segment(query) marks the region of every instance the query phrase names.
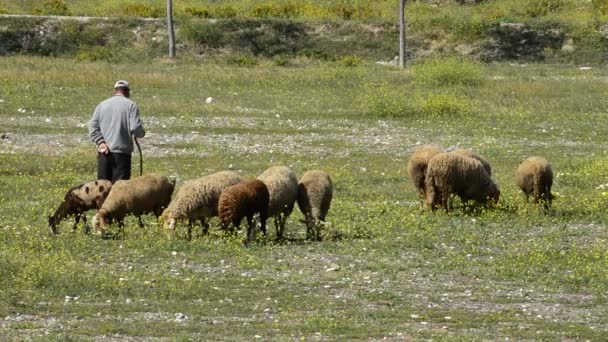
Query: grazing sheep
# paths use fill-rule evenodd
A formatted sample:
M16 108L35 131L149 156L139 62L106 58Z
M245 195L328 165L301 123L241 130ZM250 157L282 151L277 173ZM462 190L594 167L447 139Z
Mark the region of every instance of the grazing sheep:
M482 156L468 149L460 148L459 148L452 151L450 152L452 153L471 158L475 159L481 162L484 169L488 174L490 176L492 176L492 169L490 163Z
M408 161L407 168L407 172L419 194L420 200L420 207L422 208L424 204L424 200L426 196L425 187L425 178L428 162L432 157L442 152L442 151L439 147L431 145L423 145L416 148Z
M221 192L227 187L236 184L242 180L236 172L230 171L220 171L203 177L185 182L179 190L175 198L164 211L161 217L162 225L167 229L174 230L176 225L177 221L189 219L188 238L190 240L192 225L199 219L203 234L206 234L208 230L208 219L218 215L218 203Z
M433 211L438 203L442 205L448 212L450 207L449 200L452 195L458 195L463 202L473 200L479 204L485 204L490 200L494 204L498 201L500 194L499 189L485 170L481 162L475 159L461 156L456 154L448 153L442 153L433 157L429 162L426 177L426 184L427 202Z
M222 192L219 198L218 210L220 223L223 229L230 230L230 223L238 230L243 217L247 217L248 226L246 236L246 244L250 242L254 228L254 222L253 218L254 214L259 213L262 233L266 234L266 222L268 215L270 196L269 192L266 186L262 181L255 179L244 180L234 185L225 188Z
M330 206L333 194L333 185L330 177L326 172L319 170L313 170L305 173L300 179L297 203L301 211L306 216L307 233L306 238L321 241L321 225L324 221Z
M268 217L274 217L274 221L276 230L276 239L279 240L283 237L286 221L293 209L298 196L298 181L296 176L287 166L274 166L265 171L257 178L265 183L270 194L270 200L268 212Z
M101 179L88 182L78 186L74 187L67 191L62 202L56 210L53 215L48 217L48 224L53 234L58 234L57 226L60 222L69 216L75 215L75 222L72 229L76 231L77 225L82 217L86 234L89 230L86 217L86 211L93 209L99 209L108 195L112 186L111 181Z
M527 203L531 194L535 203L542 202L545 208L548 209L551 204L554 197L551 192L551 188L553 183L553 172L551 164L545 159L541 157L536 156L527 158L517 169L516 174L516 181L517 185L524 193L526 197L526 201Z
M108 218L115 219L122 228L124 217L131 214L139 218L142 228L141 215L152 212L158 218L162 212L169 204L175 186L175 182L170 182L167 177L155 174L151 174L133 178L129 180L121 180L114 183L113 187L105 201L93 219L93 224L96 232L100 234L104 232L103 228L106 224Z

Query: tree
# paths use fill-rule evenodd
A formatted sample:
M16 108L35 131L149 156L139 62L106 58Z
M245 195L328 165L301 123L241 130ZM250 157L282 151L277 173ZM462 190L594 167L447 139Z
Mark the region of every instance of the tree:
M169 56L170 58L174 58L176 54L175 41L175 34L173 22L173 5L172 0L167 0L167 25L169 45Z
M406 46L405 39L405 6L406 0L399 0L399 34L400 32L399 39L399 68L405 68L405 50Z

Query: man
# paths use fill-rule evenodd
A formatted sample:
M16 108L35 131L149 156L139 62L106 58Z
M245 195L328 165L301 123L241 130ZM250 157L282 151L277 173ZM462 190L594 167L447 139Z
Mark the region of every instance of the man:
M89 125L89 133L92 141L96 143L98 148L98 179L106 179L115 182L122 179L129 179L131 174L131 155L133 151L133 137L140 138L145 135L143 124L139 116L139 110L137 104L130 99L130 90L128 80L118 80L114 86L114 96L102 102L96 107Z

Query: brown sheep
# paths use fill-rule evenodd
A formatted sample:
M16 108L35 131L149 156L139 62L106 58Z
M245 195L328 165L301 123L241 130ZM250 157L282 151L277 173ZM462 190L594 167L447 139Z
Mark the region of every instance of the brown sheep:
M429 161L426 178L426 184L427 202L433 211L436 205L441 204L448 212L450 208L449 199L454 195L458 195L463 202L472 200L479 204L486 204L489 199L491 204L496 204L500 196L500 192L497 186L492 180L478 160L450 153L442 153L435 156Z
M238 230L243 217L247 218L248 225L245 244L248 244L251 240L254 228L254 214L259 213L262 233L266 234L266 222L268 215L270 196L268 189L262 181L255 179L248 179L231 186L225 188L222 192L219 198L218 209L220 224L222 229L229 230L231 224Z
M415 187L419 194L420 200L420 207L423 207L425 196L426 198L425 185L425 178L428 162L434 156L442 152L442 151L439 147L431 145L423 145L416 148L408 161L407 168L408 175L413 182Z
M527 158L517 169L516 174L516 184L524 193L526 197L526 201L527 203L531 194L535 203L542 202L546 210L550 206L554 197L551 192L551 188L553 183L553 172L551 164L546 159L536 156Z
M452 153L471 158L475 159L481 162L485 170L488 174L490 176L492 176L492 169L490 163L482 156L468 149L460 148L459 148L452 151L450 152Z
M321 227L324 222L332 200L333 192L333 185L330 177L326 172L319 170L312 170L306 172L301 178L299 184L298 198L297 202L301 212L305 215L307 228L306 238L321 241Z
M56 210L53 215L48 217L48 224L53 234L58 234L57 226L61 221L70 216L75 215L75 222L72 229L76 231L77 225L82 217L86 233L90 232L86 217L86 211L93 209L99 209L108 195L112 186L111 181L100 179L85 183L81 185L74 187L67 191L62 202Z
M164 209L169 205L175 184L175 181L170 182L167 177L155 174L151 174L133 178L129 180L120 180L114 183L113 187L105 201L93 219L95 231L100 234L104 232L103 228L109 218L115 219L119 224L123 228L123 221L125 216L132 214L140 219L140 226L143 226L141 220L141 215L153 212L157 219L160 217Z

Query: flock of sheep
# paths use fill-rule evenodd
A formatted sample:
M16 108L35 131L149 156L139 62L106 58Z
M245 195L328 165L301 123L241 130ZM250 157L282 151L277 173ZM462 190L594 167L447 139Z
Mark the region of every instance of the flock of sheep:
M96 233L103 234L107 225L115 220L122 229L124 219L128 214L137 217L142 227L141 215L153 213L166 230L175 231L178 221L187 221L188 225L187 239L191 238L193 225L198 221L202 229L202 235L208 233L210 218L218 216L221 228L231 232L238 229L243 218L247 218L247 243L251 241L255 225L254 215L258 214L262 232L266 235L266 220L270 217L274 218L277 239L281 239L284 233L286 221L292 212L296 202L306 219L307 239L321 240L321 229L330 206L333 194L333 185L330 177L326 172L319 170L307 171L299 181L294 173L286 166L274 166L265 171L255 179L241 179L238 173L231 171L222 171L184 182L173 200L171 199L175 186L167 177L155 174L145 175L126 180L120 180L113 184L105 180L95 180L70 189L53 215L48 217L49 227L54 234L58 233L57 225L68 216L75 216L74 230L82 217L87 231L86 210L97 209L92 223Z
M416 149L409 160L407 168L408 173L420 195L421 208L426 203L433 211L439 204L447 211L452 209L451 199L455 196L459 197L462 202L474 201L475 205L495 205L498 201L500 194L498 187L492 179L492 169L489 162L483 157L467 149L457 149L450 152L443 152L439 147L431 145L423 145ZM516 183L526 196L526 202L531 195L535 203L542 202L546 209L550 206L553 198L551 191L553 180L553 171L550 163L542 157L529 157L516 169Z
M295 174L286 166L273 166L254 179L243 179L234 171L222 171L184 182L173 200L171 199L176 184L164 176L152 174L119 181L114 184L106 180L95 180L70 189L53 215L48 220L52 233L57 234L57 225L68 216L75 215L74 230L82 217L88 233L85 211L98 209L92 223L96 233L103 234L107 225L114 220L122 227L124 218L128 215L133 215L139 219L139 224L143 227L141 216L152 212L167 230L174 232L179 221L188 221L187 240L191 239L193 225L198 221L204 235L208 233L210 219L218 215L221 228L231 232L238 229L243 218L247 219L246 243L251 241L255 226L254 216L258 214L262 233L266 234L266 221L270 216L274 219L277 241L283 237L287 218L292 212L296 202L304 215L307 228L306 239L321 240L321 229L331 204L333 189L331 178L326 172L319 170L308 171L298 180ZM419 194L421 209L426 203L432 210L441 205L447 212L453 208L452 199L457 196L464 202L473 201L477 205L496 205L501 192L492 178L491 164L483 157L467 149L457 149L446 153L434 145L424 145L416 148L408 162L407 171ZM548 209L553 198L551 191L553 173L551 165L543 157L529 157L516 170L516 183L526 196L526 201L531 195L536 203L540 202Z

